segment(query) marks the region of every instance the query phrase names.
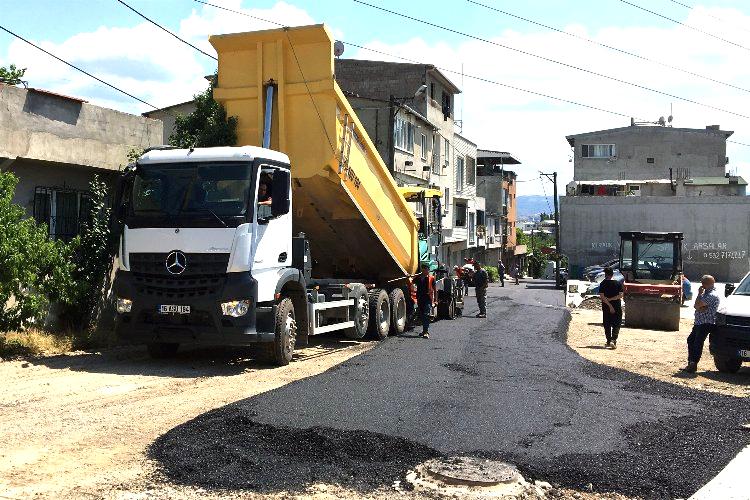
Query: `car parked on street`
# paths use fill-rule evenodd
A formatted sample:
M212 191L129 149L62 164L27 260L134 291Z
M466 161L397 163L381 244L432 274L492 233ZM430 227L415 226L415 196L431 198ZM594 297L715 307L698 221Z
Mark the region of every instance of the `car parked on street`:
M709 347L716 367L720 372L735 373L741 368L743 362L750 362L750 273L748 273L734 290L723 300L716 317L716 325L709 339Z
M595 281L596 276L603 272L604 268L609 267L614 269L619 267L619 259L613 259L600 264L586 267L583 272L582 279L589 281Z

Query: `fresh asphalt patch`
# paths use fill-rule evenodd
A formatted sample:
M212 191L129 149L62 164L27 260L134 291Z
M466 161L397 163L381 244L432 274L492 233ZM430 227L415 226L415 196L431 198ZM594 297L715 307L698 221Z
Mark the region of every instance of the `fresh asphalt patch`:
M151 445L150 456L159 463L167 480L206 487L274 492L298 491L315 482L333 482L365 492L388 486L419 463L439 455L470 455L504 459L516 464L527 478L545 480L566 487L582 488L590 483L597 492L611 491L648 498L688 497L720 471L750 440L749 434L740 428L750 417L750 401L664 383L586 361L564 344L570 314L561 307L561 292L508 286L501 293L513 300L503 300L497 287L489 293L488 320L472 318L476 308L469 307L464 318L432 324L430 340L398 336L324 373L204 414L168 432Z

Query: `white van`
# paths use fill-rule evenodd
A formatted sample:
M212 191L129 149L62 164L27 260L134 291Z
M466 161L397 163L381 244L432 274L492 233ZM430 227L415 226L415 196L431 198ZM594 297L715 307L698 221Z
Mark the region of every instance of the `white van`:
M739 370L743 362L750 362L750 273L748 273L730 295L724 299L717 313L715 330L711 333L709 342L710 350L717 368L721 372L734 373Z

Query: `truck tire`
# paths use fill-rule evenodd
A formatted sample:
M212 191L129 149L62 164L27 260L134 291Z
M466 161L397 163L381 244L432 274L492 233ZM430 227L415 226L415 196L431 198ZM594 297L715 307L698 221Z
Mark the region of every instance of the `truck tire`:
M390 327L391 317L389 298L385 290L379 289L373 289L369 295L370 317L368 333L371 338L377 340L383 340L387 338Z
M165 359L174 357L178 351L179 345L178 343L147 343L147 348L149 356L153 359Z
M742 360L737 358L731 358L722 356L714 355L714 363L716 367L720 372L725 373L736 373L740 368L742 364Z
M399 335L403 333L406 327L407 317L407 312L405 296L401 289L395 288L389 295L389 300L391 312L391 323L390 332L394 335Z
M356 299L353 309L352 320L356 323L354 327L344 330L345 337L352 339L363 339L367 333L368 329L370 314L369 296L366 288L362 285L354 285L352 292L348 297Z
M279 303L276 308L276 314L274 320L274 329L275 335L273 344L268 347L271 349L272 361L279 366L286 366L291 362L295 346L297 329L294 308L291 298L285 297Z

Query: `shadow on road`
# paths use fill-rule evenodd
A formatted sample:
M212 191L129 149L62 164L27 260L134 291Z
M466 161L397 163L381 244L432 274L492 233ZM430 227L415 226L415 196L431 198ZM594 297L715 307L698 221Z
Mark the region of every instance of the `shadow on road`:
M28 359L30 363L54 369L125 375L137 375L188 378L211 376L226 376L238 374L248 369L270 369L276 367L259 356L257 347L222 347L182 346L173 358L155 360L148 356L145 346L126 346L95 352L90 352ZM294 361L304 360L325 356L360 343L356 341L348 340L334 334L324 334L310 339L310 344L295 351Z
M337 484L363 493L390 486L418 464L440 455L436 450L404 439L366 431L347 431L322 427L303 429L273 426L255 422L253 412L235 405L231 405L204 414L171 430L157 439L149 448L149 456L159 462L162 472L169 480L178 484L224 489L252 490L265 493L280 492L299 493L312 484L320 482Z
M718 372L719 371L704 371L700 372L700 375L711 380L718 381L730 384L739 385L750 386L750 368L746 365L735 374Z

